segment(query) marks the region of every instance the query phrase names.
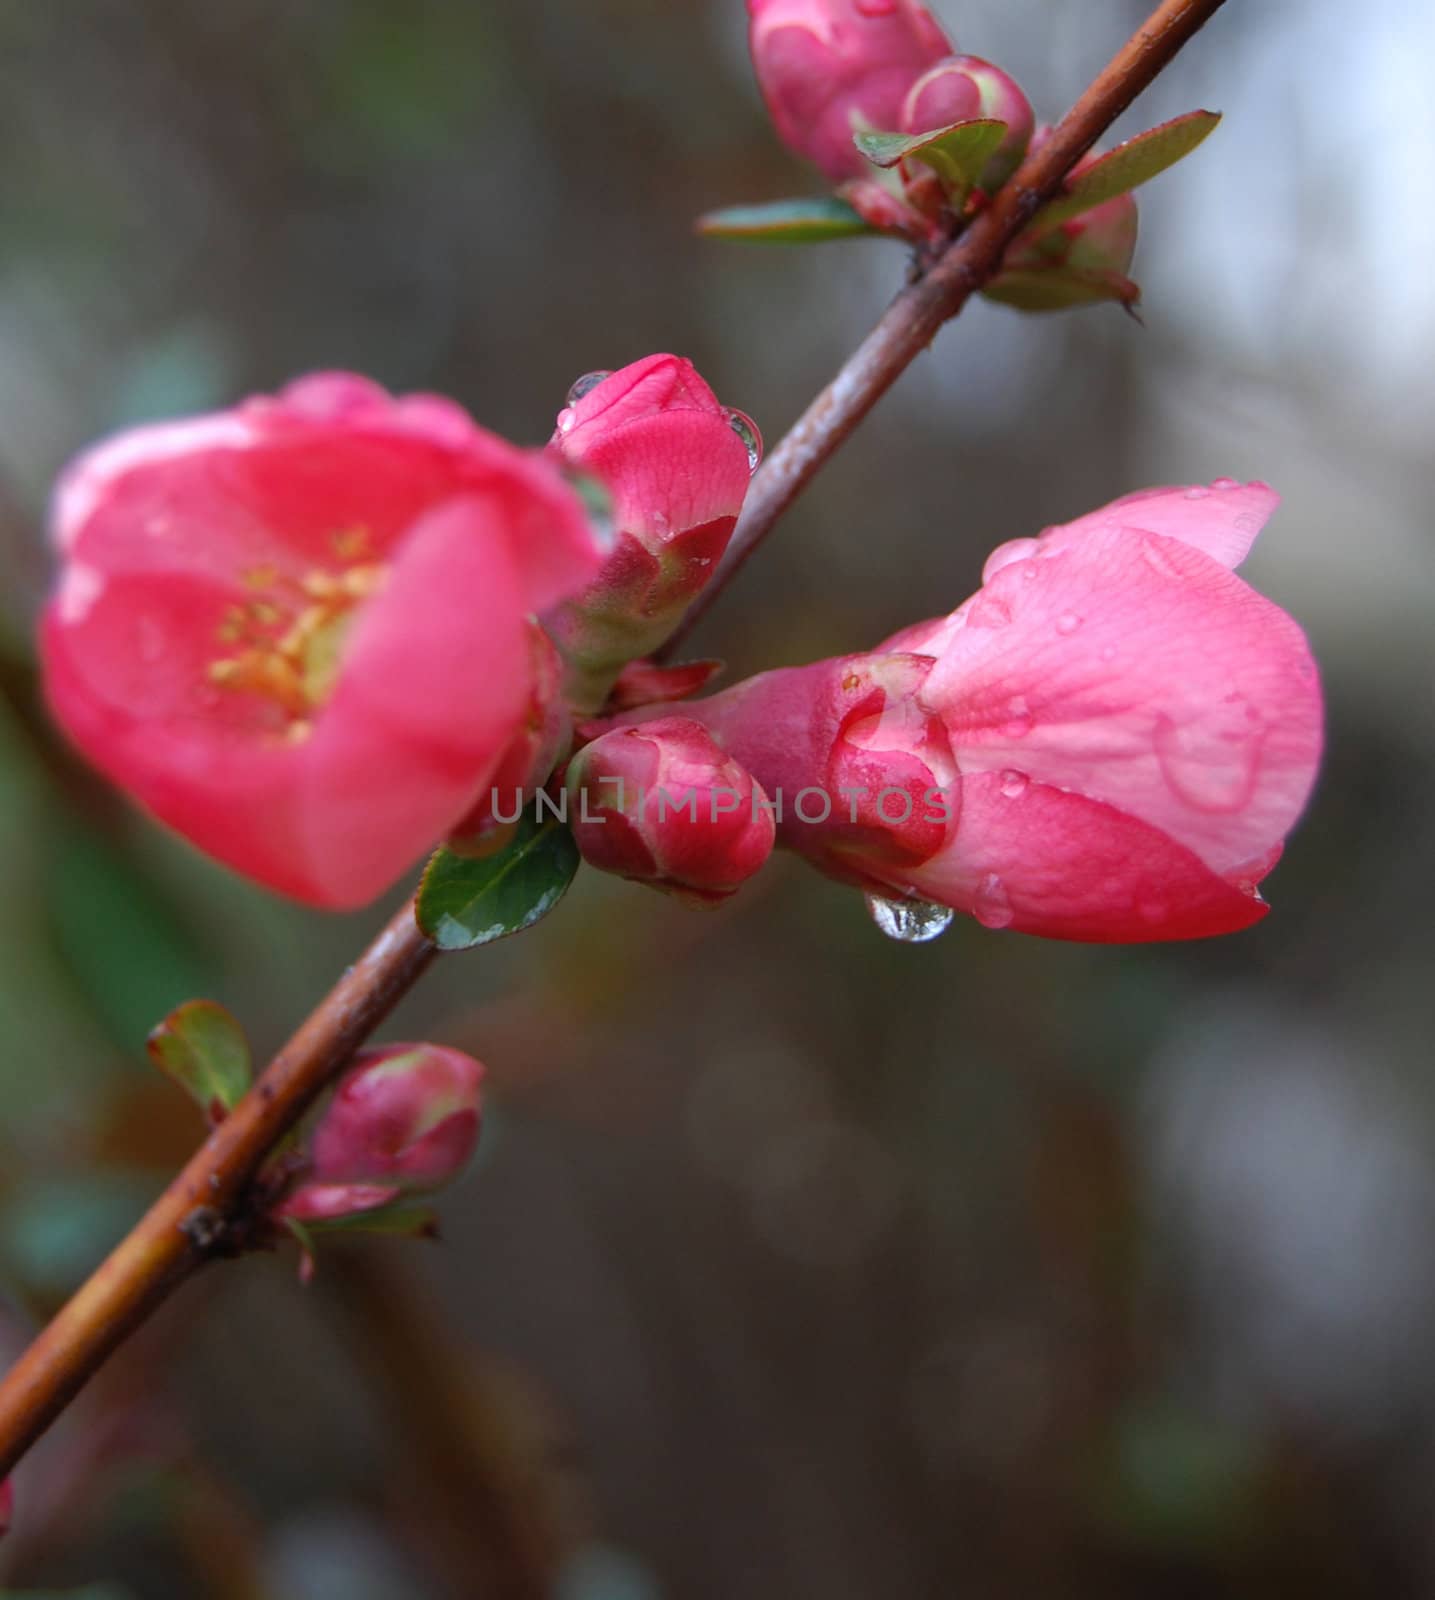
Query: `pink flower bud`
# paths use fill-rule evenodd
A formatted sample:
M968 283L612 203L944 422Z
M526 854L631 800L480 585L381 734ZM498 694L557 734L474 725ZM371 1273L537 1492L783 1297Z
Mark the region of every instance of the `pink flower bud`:
M570 821L582 854L594 866L703 904L728 897L763 865L772 851L776 828L766 798L747 770L723 751L700 725L685 717L663 716L640 727L624 728L603 734L576 754L567 771Z
M63 565L40 639L49 701L60 724L98 768L193 843L253 879L317 906L356 907L382 892L475 806L532 708L536 684L526 618L583 586L604 558L579 500L550 459L518 450L478 428L455 404L429 396L396 400L360 377L323 374L226 413L129 432L84 455L60 481L52 528Z
M759 84L780 138L796 153L813 162L835 182L868 175L870 169L852 142L855 131L897 131L903 100L916 78L951 51L951 45L927 9L911 0L749 0L751 52Z
M559 418L550 449L572 467L596 477L611 497L617 541L605 564L586 589L543 619L570 664L569 696L581 709L596 710L626 662L650 653L666 639L692 599L709 581L728 543L762 447L755 428L745 416L722 406L687 359L657 354L614 373L581 380Z
M361 1053L319 1115L308 1138L302 1181L277 1209L276 1215L300 1222L330 1220L383 1206L407 1193L437 1189L456 1179L471 1158L479 1135L483 1065L460 1051L430 1044L395 1044Z
M989 191L996 189L1014 172L1027 152L1035 127L1033 108L1018 84L1004 70L975 56L952 56L931 68L910 87L902 106L898 131L917 134L933 131L964 120L991 119L1007 123L1008 132L981 175L980 185Z
M1233 574L1279 500L1265 485L1212 484L1147 491L993 552L980 592L950 615L903 631L877 653L766 674L687 707L773 794L834 782L834 774L867 786L870 810L812 826L785 812L780 839L835 876L891 898L915 897L969 912L985 925L1087 942L1134 942L1198 937L1249 927L1269 911L1256 888L1273 866L1311 791L1322 747L1322 703L1317 671L1299 626Z

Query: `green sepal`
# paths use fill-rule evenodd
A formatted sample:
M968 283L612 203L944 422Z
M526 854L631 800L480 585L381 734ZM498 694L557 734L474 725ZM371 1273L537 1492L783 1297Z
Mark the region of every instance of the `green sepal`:
M1026 237L1044 233L1149 181L1190 154L1207 138L1222 118L1218 114L1198 109L1138 135L1101 156L1074 179L1069 179L1063 191L1037 213L1026 231Z
M879 132L857 132L853 141L866 160L882 169L892 169L905 160L919 160L932 169L948 189L964 193L978 182L985 167L1006 136L1008 125L1003 121L982 118L962 121L941 129L913 135Z
M251 1051L241 1025L223 1006L208 1000L191 1000L179 1006L151 1031L146 1042L148 1052L157 1067L195 1100L213 1125L219 1123L247 1092L253 1080Z
M416 916L421 930L443 951L456 951L483 945L524 930L546 916L560 900L576 874L581 859L568 826L550 816L539 822L526 804L512 841L501 851L481 859L464 858L442 847L430 860L419 888Z
M1142 297L1138 284L1116 273L1087 271L1053 266L1033 269L1007 269L986 285L981 292L989 299L1025 312L1056 311L1109 301L1120 304L1131 313Z
M860 236L881 236L880 231L870 226L851 205L835 197L782 199L771 203L729 207L707 213L697 219L695 230L704 236L758 243L787 244L807 244Z

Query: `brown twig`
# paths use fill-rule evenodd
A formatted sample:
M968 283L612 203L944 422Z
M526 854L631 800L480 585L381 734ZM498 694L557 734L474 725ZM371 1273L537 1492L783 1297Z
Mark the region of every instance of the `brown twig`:
M436 952L417 927L410 900L315 1009L231 1114L212 1134L127 1237L56 1316L0 1383L0 1480L10 1470L122 1341L192 1272L226 1247L231 1229L243 1213L245 1191L262 1163L426 968Z
M714 579L698 597L660 654L665 658L689 634L826 461L840 447L914 359L998 269L1006 249L1061 184L1069 170L1223 4L1225 0L1165 0L1072 107L1040 149L1029 156L989 206L919 280L899 294L879 323L762 465L754 477L730 546Z
M427 966L436 951L418 930L410 901L310 1016L228 1119L219 1127L129 1235L0 1382L0 1481L119 1344L197 1267L223 1249L243 1210L247 1187L263 1162ZM1037 152L1026 161L981 217L894 305L757 473L724 567L683 625L686 633L821 467L941 327L996 270L1006 248L1087 149L1219 8L1224 0L1163 0Z

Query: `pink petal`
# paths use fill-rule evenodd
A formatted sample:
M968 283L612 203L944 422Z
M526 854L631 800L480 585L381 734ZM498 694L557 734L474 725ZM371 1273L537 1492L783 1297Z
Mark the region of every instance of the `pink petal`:
M1316 669L1302 632L1290 617L1194 546L1162 535L1092 527L1039 556L1005 565L967 606L921 697L944 717L962 774L1014 772L1117 808L1163 831L1222 875L1267 852L1289 832L1311 789L1322 745L1322 707Z
M1122 528L1162 534L1191 545L1233 570L1242 563L1261 530L1280 504L1280 495L1261 481L1242 485L1231 479L1218 479L1209 487L1197 485L1149 489L1132 493L1076 520L1044 530L1041 540L1050 548L1061 548L1093 531Z
M935 857L904 875L901 887L972 914L989 927L1082 942L1142 942L1191 939L1235 931L1258 922L1269 910L1263 901L1211 872L1196 855L1151 827L1102 803L1010 775L988 773L963 779L959 822L953 838Z

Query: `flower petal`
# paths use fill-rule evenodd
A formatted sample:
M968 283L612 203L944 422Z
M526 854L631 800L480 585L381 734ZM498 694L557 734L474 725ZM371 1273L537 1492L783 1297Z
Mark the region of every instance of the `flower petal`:
M1231 932L1254 924L1268 913L1265 902L1210 871L1195 854L1155 829L1107 805L1039 783L1024 783L995 772L963 779L959 822L951 841L929 861L905 874L899 887L973 914L987 926L1066 940L1103 943L1183 940Z
M1061 548L1093 531L1122 528L1161 534L1194 546L1232 570L1243 562L1255 540L1280 503L1279 493L1260 481L1243 484L1228 478L1217 480L1208 487L1199 485L1156 488L1132 493L1074 521L1045 529L1041 537L1048 548Z
M1315 775L1322 743L1321 698L1316 669L1302 632L1290 617L1200 550L1172 537L1090 526L1077 538L1003 567L967 606L921 696L945 718L961 773L1011 772L1115 807L1167 833L1221 875L1267 852L1285 836L1303 807Z

